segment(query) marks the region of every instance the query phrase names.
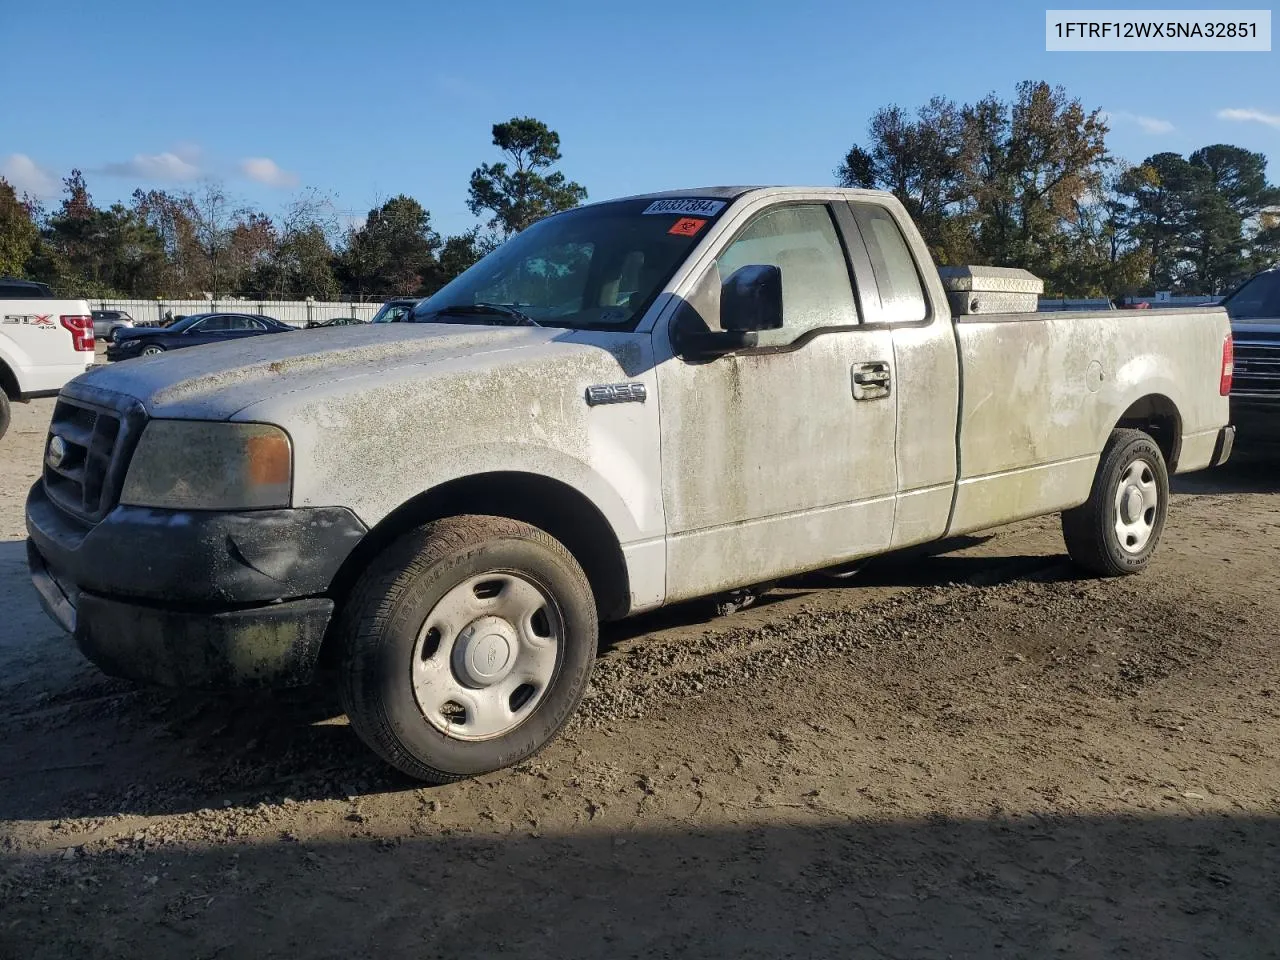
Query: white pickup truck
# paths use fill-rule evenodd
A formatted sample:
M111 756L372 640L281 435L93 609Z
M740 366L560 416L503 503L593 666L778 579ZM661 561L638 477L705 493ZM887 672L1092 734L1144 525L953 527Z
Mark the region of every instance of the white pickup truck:
M953 271L950 295L905 210L890 194L833 189L715 188L594 203L538 221L416 307L408 324L338 328L319 336L253 338L97 369L64 388L52 420L44 474L27 499L29 567L46 609L104 671L175 687L305 683L332 667L356 734L388 762L413 777L441 783L526 759L551 739L580 704L597 653L597 623L693 598L754 589L789 576L1038 515L1061 513L1067 550L1084 569L1103 576L1140 572L1157 547L1169 502L1168 474L1208 468L1229 456L1230 329L1223 310L1036 313L1035 297L986 289L982 271ZM1023 312L984 313L1004 302Z
M84 300L55 300L48 286L30 281L0 277L0 439L7 431L11 418L10 402L26 402L37 397L54 396L63 385L93 365L95 357L93 327L89 306Z

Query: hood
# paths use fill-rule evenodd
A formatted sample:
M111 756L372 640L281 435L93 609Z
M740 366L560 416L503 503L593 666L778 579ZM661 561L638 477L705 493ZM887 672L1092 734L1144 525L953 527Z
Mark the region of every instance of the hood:
M1267 341L1280 340L1280 318L1273 322L1257 322L1233 321L1231 325L1233 336L1238 339Z
M152 417L226 419L249 406L287 394L319 389L330 392L342 381L371 377L392 378L420 367L462 362L475 363L486 355L532 349L555 341L572 339L574 332L561 329L444 324L390 324L382 325L338 326L322 330L305 330L239 339L174 351L155 357L133 359L93 368L73 382L139 399Z

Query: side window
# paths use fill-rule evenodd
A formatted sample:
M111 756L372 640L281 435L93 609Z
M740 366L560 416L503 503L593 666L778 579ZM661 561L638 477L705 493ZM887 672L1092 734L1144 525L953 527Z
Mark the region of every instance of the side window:
M908 323L923 321L928 315L928 306L915 262L899 227L891 214L883 208L872 204L850 203L867 248L877 280L882 304L882 318L887 323Z
M229 318L223 314L209 317L202 321L197 326L198 332L203 333L208 333L223 332L230 329Z
M726 280L738 269L747 265L771 265L779 267L782 273L784 326L780 329L760 332L758 342L762 347L789 344L809 330L821 327L857 325L858 320L846 257L827 206L816 203L783 206L766 212L753 221L716 259L721 279Z

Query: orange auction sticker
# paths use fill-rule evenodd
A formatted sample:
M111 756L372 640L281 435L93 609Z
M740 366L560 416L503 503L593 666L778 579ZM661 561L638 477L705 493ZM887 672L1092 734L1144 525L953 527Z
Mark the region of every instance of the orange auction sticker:
M697 234L706 223L707 221L703 219L688 217L684 217L675 222L667 231L669 234L683 236L693 236Z

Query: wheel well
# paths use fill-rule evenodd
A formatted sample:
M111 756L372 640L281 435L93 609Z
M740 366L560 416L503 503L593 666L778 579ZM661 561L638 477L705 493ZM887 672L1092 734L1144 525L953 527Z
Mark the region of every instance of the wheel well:
M12 400L16 400L20 397L20 392L16 376L4 360L0 360L0 389L6 396Z
M602 621L623 617L630 607L630 589L623 552L613 529L598 508L580 492L565 483L542 476L513 472L498 472L461 478L424 492L402 505L377 524L362 540L343 563L329 591L339 608L370 560L400 536L421 525L440 518L468 514L492 515L522 521L544 530L563 544L580 564L592 588Z
M1141 430L1152 436L1163 454L1170 473L1175 471L1180 450L1182 433L1180 416L1176 407L1170 399L1162 395L1152 394L1139 399L1126 410L1115 426L1119 428L1132 428Z

